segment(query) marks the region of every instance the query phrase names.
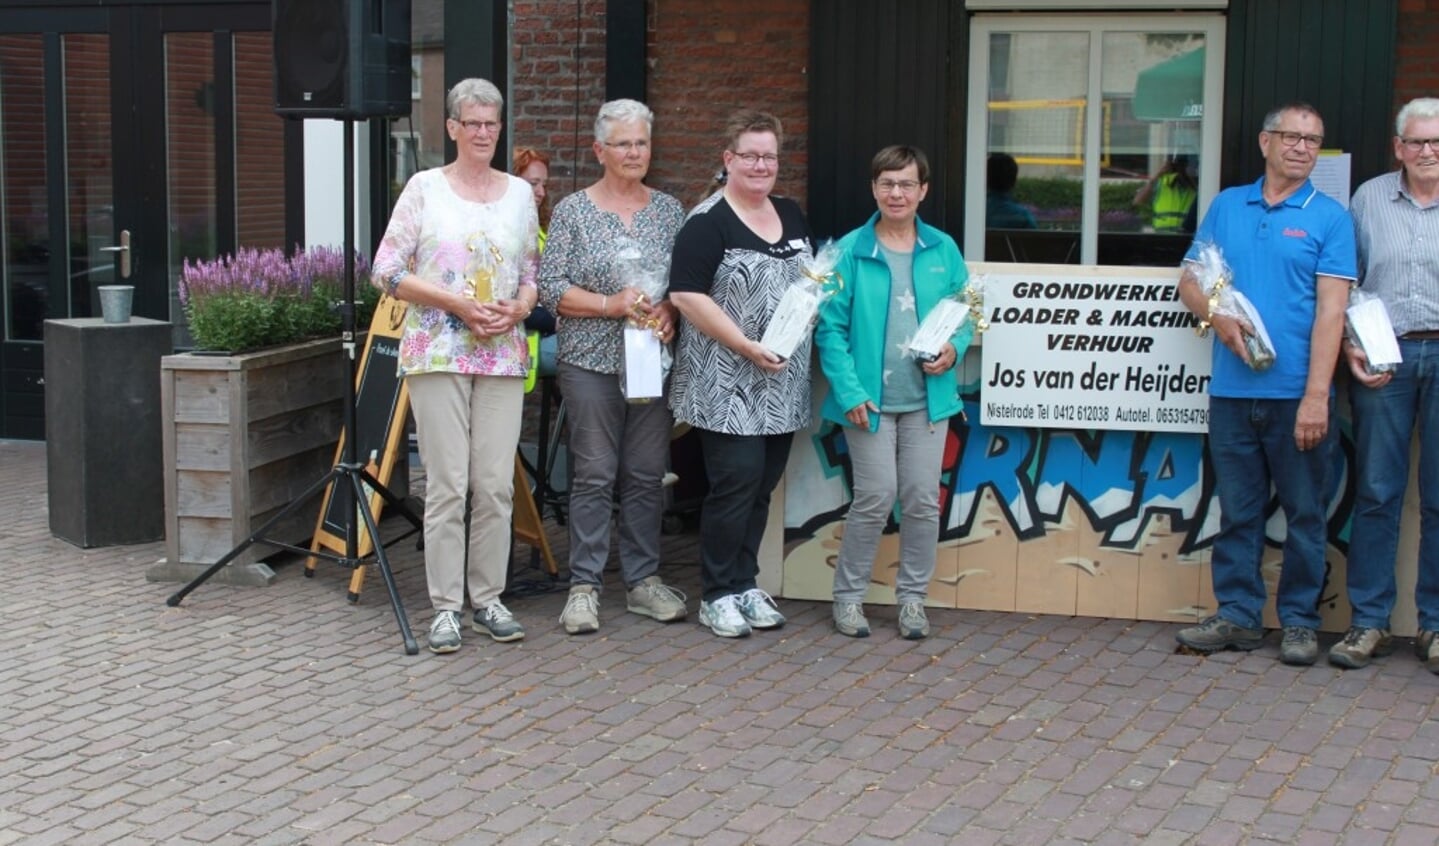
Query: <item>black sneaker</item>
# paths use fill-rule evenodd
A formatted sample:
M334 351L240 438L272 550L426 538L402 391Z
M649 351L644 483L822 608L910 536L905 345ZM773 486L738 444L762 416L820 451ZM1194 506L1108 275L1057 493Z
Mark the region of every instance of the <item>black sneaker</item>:
M1334 644L1328 652L1328 663L1347 669L1358 669L1367 666L1373 657L1380 657L1390 654L1394 647L1392 638L1389 631L1382 629L1351 626L1342 640Z
M1303 626L1284 626L1282 632L1280 651L1280 661L1286 665L1304 666L1314 665L1318 657L1318 643L1315 629Z
M1209 653L1230 649L1242 651L1252 651L1261 645L1264 635L1264 628L1245 628L1214 614L1196 626L1181 629L1176 634L1176 640L1182 645L1198 652Z

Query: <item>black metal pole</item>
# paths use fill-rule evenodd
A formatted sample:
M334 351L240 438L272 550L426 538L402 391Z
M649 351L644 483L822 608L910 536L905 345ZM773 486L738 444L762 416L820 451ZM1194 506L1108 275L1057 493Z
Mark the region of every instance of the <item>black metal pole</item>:
M354 120L343 119L344 135L343 170L344 264L343 300L340 305L341 313L342 347L346 364L346 373L344 393L345 427L343 463L354 468L360 468L357 458L358 420L355 383L356 377L356 331L354 261ZM354 561L358 556L358 531L346 531L346 557ZM337 485L332 489L334 494L348 498L352 497L351 487ZM350 504L352 515L368 504L356 501ZM379 544L378 536L372 534L375 544ZM351 519L347 525L355 523Z

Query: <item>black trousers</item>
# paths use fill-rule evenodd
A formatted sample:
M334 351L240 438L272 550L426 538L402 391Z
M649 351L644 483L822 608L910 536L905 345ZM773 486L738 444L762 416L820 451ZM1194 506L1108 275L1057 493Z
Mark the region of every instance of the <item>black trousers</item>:
M758 553L768 517L772 492L783 474L793 439L793 433L770 435L733 435L698 429L709 487L701 508L700 545L703 599L710 602L727 595L739 594L755 587L758 570Z

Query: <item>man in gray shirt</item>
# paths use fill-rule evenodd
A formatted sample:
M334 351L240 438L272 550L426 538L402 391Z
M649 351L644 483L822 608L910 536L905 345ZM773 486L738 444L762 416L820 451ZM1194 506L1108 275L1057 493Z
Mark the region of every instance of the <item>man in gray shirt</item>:
M1394 151L1403 168L1367 181L1357 189L1352 200L1362 290L1378 295L1388 308L1403 359L1393 372L1369 374L1363 350L1345 341L1344 354L1354 379L1351 391L1354 424L1356 497L1348 557L1347 588L1352 608L1351 628L1329 652L1330 664L1356 669L1391 651L1390 618L1396 595L1395 561L1403 502L1408 481L1411 436L1417 422L1421 447L1418 477L1422 517L1416 598L1420 631L1415 645L1418 656L1432 672L1439 673L1439 517L1439 98L1418 98L1407 103L1397 115Z

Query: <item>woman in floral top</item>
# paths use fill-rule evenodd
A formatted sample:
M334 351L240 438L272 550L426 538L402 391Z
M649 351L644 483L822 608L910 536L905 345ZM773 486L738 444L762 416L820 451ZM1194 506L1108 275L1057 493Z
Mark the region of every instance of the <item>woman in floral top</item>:
M468 581L475 630L502 642L522 639L524 630L499 600L507 575L515 450L519 439L527 349L521 324L536 303L538 219L529 184L491 167L499 136L502 95L488 80L468 79L456 84L447 97L447 131L459 151L455 162L415 174L402 192L373 264L373 283L410 304L400 345L399 370L409 389L427 481L424 535L427 579L435 616L429 632L429 648L438 654L458 650L466 579L464 499L471 493Z
M623 99L603 104L594 127L594 152L605 173L597 183L562 200L554 210L540 274L541 295L545 306L558 314L558 381L566 402L572 475L569 503L571 589L560 623L570 635L598 630L598 601L610 548L610 529L616 486L619 490L618 526L620 567L629 611L666 622L685 618L684 596L665 585L658 575L662 508L662 480L667 464L672 419L664 398L641 404L629 404L619 385L626 319L650 320L662 344L672 341L676 314L668 300L646 297L625 269L648 265L662 283L674 239L685 218L678 200L643 184L650 163L651 111L641 102Z

